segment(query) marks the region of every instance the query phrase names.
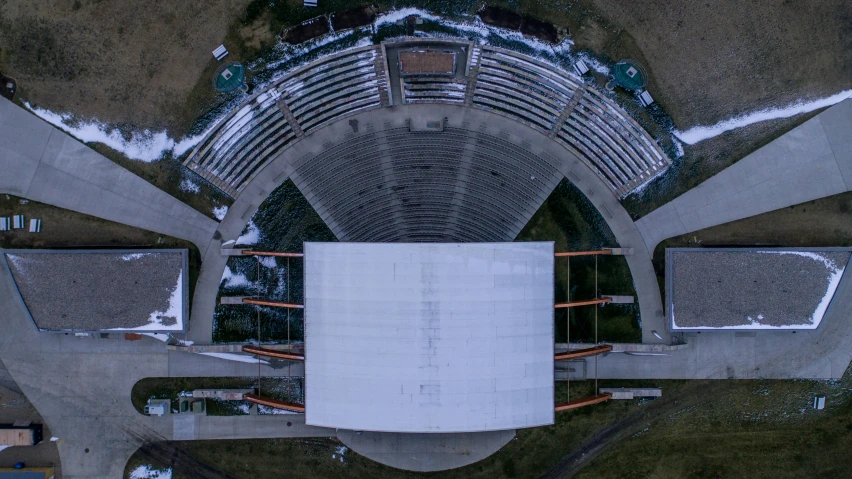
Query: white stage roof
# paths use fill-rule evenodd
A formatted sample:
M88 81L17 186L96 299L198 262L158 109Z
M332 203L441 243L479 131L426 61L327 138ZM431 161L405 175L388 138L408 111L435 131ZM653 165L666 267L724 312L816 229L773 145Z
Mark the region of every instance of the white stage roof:
M420 243L305 243L305 378L306 424L354 430L401 432L465 432L510 429L547 425L554 423L554 347L553 328L554 306L554 251L552 243L478 243L456 244Z

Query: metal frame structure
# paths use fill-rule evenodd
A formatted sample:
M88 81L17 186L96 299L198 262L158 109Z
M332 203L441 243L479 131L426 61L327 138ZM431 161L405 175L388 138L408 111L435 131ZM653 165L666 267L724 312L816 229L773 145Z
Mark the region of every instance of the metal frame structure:
M566 303L555 303L555 308L569 308L583 306L595 306L611 302L613 298L605 297L598 297L597 256L613 254L613 249L555 253L555 257L566 257ZM554 405L556 412L564 411L607 401L613 396L609 393L599 393L597 385L598 381L597 372L597 355L613 350L611 345L598 345L598 320L596 307L595 312L595 346L561 353L556 353L553 361L567 360L595 356L595 395L576 399ZM577 256L588 256L595 255L595 298L590 300L570 301L570 258ZM566 344L570 343L570 313L566 318ZM570 400L570 376L566 382Z

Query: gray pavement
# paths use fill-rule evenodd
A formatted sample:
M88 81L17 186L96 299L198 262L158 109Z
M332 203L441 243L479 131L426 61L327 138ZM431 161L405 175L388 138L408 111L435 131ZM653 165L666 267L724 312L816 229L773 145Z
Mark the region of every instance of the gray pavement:
M171 415L160 418L144 416L136 411L130 400L132 387L139 380L147 377L188 376L256 376L259 365L219 359L207 356L168 350L162 342L146 337L139 341L124 341L119 334L104 339L98 335L82 338L71 335L38 333L19 301L10 274L2 270L0 280L0 359L18 386L37 409L57 441L64 478L73 479L121 478L128 458L142 444L149 441L181 439L214 439L260 437L334 436L334 431L304 425L304 415L279 415L220 417ZM260 373L265 376L287 375L286 363L278 363L273 366L261 365ZM302 374L299 366L292 369L294 375Z
M852 99L848 99L823 112L742 159L699 185L635 222L651 255L658 243L668 238L790 206L852 190Z
M203 256L217 226L216 222L92 150L80 142L4 98L0 98L0 193L12 194L21 197L194 242Z
M349 430L338 430L337 435L338 439L354 451L380 463L400 469L416 471L439 471L460 467L477 462L490 456L515 437L515 430L492 431L477 433L453 434L439 433L419 434L371 432L365 431L359 434Z
M597 359L598 377L612 379L833 379L841 377L852 359L852 274L847 270L818 329L806 331L707 331L684 334L688 347L649 352L610 353ZM594 377L595 359L586 359L588 378Z

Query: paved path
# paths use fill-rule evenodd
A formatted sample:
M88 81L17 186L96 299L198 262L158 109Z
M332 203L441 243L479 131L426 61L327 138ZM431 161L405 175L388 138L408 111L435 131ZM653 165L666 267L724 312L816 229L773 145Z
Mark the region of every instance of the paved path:
M10 194L194 242L203 256L217 226L216 222L92 150L80 142L4 98L0 98L0 193Z
M146 337L139 341L125 341L117 333L107 340L99 336L80 338L70 335L38 333L30 321L17 296L11 276L3 269L0 278L0 358L11 376L38 411L53 434L57 436L63 477L67 479L121 478L128 458L144 442L178 439L204 439L281 437L334 436L335 430L305 426L304 415L278 415L225 417L172 415L159 418L140 415L132 405L130 398L133 385L144 377L191 376L254 376L258 374L257 365L168 350L162 342ZM286 369L261 365L261 374L265 376L286 376ZM293 368L293 375L302 374L300 365Z
M848 99L823 112L742 159L706 181L637 221L636 225L640 230L648 249L652 253L659 242L671 237L852 190L852 99Z
M475 128L484 123L487 127L486 132L520 145L539 155L548 155L561 161L561 173L583 192L601 214L622 248L634 248L634 254L626 257L634 280L642 319L643 343L661 343L650 331L666 331L659 287L648 252L638 229L612 192L589 167L561 146L541 133L502 116L480 110L448 105L424 104L399 106L369 111L332 124L313 132L289 147L272 161L249 182L237 198L219 227L221 239L212 241L204 257L200 276L196 286L188 338L200 344L208 344L212 337L212 321L216 296L227 259L218 253L222 241L236 238L259 206L272 191L283 183L293 172L291 162L309 153L318 155L353 133L348 120L356 120L362 125L361 132L366 132L368 123L380 128L387 121L391 126L410 118L447 118L448 124L457 127Z
M841 377L852 359L852 272L847 270L818 329L798 332L765 330L756 332L706 331L685 334L687 348L659 352L611 353L598 359L598 376L602 378L623 379L755 379L833 379ZM587 377L594 377L594 358L587 360Z

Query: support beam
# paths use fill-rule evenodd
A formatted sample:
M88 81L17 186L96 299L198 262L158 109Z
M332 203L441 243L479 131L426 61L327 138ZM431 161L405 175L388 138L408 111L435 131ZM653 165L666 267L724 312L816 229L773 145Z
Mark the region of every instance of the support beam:
M254 346L252 345L244 345L241 350L246 353L287 360L296 361L304 361L304 355L283 351Z
M613 254L613 249L605 249L601 250L584 251L568 252L559 252L555 253L555 257L570 257L577 256L600 255L609 255Z
M585 406L601 403L611 399L612 395L611 393L601 393L597 395L573 400L563 403L558 403L554 406L556 412L564 411L574 409Z
M567 308L583 306L592 305L603 304L612 302L612 299L608 297L604 297L598 299L582 301L578 301L563 303L556 303L554 308Z
M598 345L590 348L578 349L560 353L556 353L554 357L555 361L575 359L600 354L611 351L614 348L610 345Z
M254 394L247 394L243 396L244 400L257 404L298 413L304 413L305 409L304 405L300 404L287 402L259 396Z
M249 250L242 250L242 255L264 256L283 257L303 257L304 255L303 253L283 252L275 252L259 251L253 250L247 249Z
M245 304L251 304L263 306L277 307L299 309L303 309L305 305L275 301L265 300L258 298L251 298L245 297L242 302Z

